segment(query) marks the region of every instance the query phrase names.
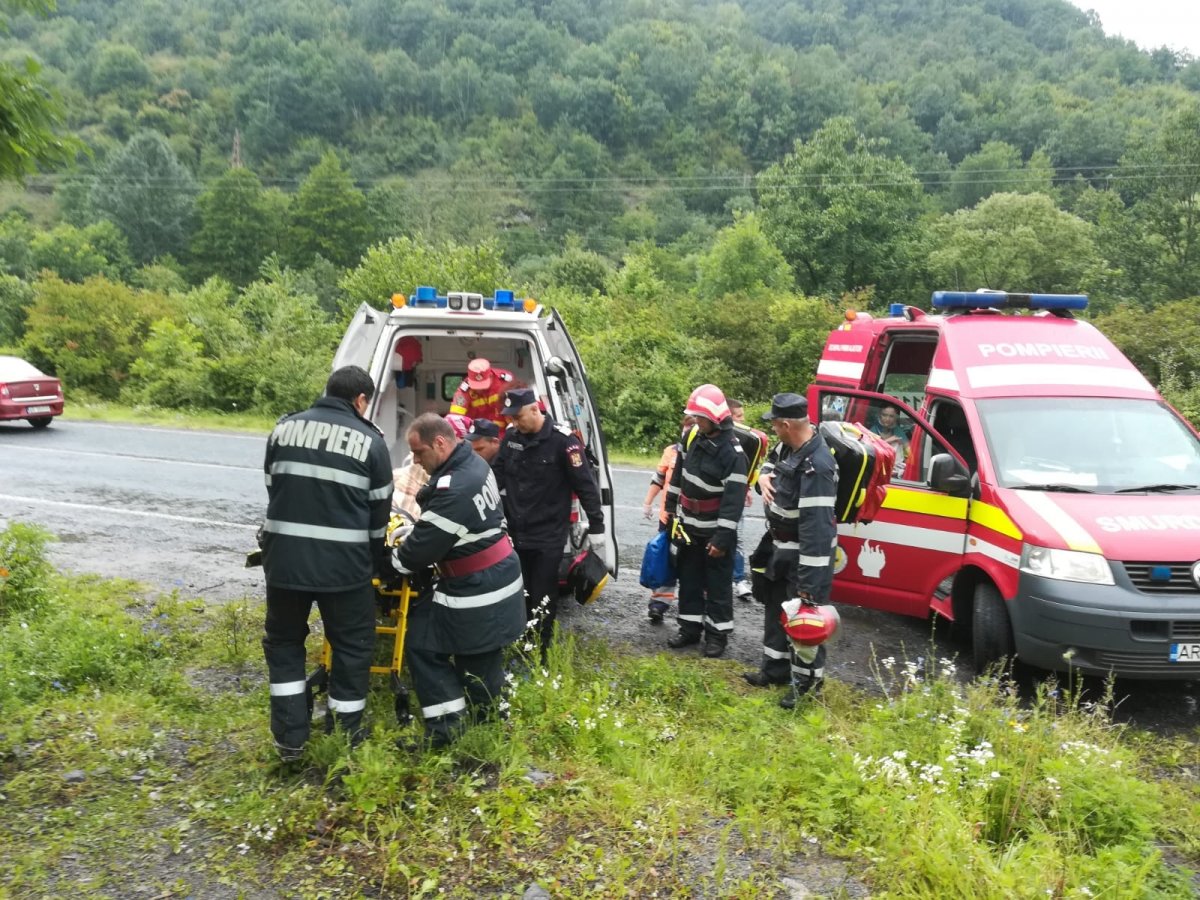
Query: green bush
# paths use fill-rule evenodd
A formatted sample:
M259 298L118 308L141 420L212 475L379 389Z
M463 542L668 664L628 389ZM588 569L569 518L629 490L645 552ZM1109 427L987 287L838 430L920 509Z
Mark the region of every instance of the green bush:
M178 318L178 313L164 295L134 289L98 276L87 279L84 284L70 284L55 275L46 274L35 284L35 298L27 313L24 346L32 361L63 379L68 389L84 389L104 399L116 399L133 363L141 354L152 325L157 320Z
M34 611L43 606L49 594L52 569L45 555L46 546L54 537L37 526L14 521L0 535L0 622L10 618L14 613Z
M130 378L121 395L136 402L167 408L208 407L213 405L211 373L217 363L203 355L204 349L199 329L190 323L177 324L167 320L160 320L151 327L151 334L143 346L142 354L131 366Z

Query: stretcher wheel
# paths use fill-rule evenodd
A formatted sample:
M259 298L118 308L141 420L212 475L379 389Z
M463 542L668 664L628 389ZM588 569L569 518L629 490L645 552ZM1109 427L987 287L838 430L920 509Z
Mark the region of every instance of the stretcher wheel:
M410 694L408 686L401 681L397 673L391 673L391 686L394 696L394 706L396 718L399 725L403 727L409 725L413 719L410 702Z

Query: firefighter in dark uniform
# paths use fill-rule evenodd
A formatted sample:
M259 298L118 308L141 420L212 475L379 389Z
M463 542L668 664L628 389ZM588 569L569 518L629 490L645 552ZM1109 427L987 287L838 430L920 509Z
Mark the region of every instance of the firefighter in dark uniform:
M487 716L503 687L503 650L523 633L525 625L521 568L505 526L498 487L490 467L468 444L457 439L451 425L433 412L419 416L410 427L407 439L415 461L431 475L417 496L421 516L395 552L396 569L422 587L409 613L405 655L422 711L427 742L434 748L445 746L457 738L470 719ZM424 577L432 566L433 578Z
M743 675L755 687L792 682L795 691L783 697L780 704L791 709L797 697L819 690L824 678L825 645L796 649L785 633L779 617L784 601L800 597L808 606L829 603L837 538L835 510L837 467L825 441L809 421L806 398L794 393L775 394L770 411L762 416L771 423L779 440L758 480L766 505L767 531L751 559L758 598L764 604L763 657L760 669Z
M747 485L747 462L742 447L734 435L732 417L723 394L714 384L698 386L689 399L684 414L696 417L696 423L684 437L668 489L666 504L672 538L678 548L678 633L666 642L673 649L704 641L703 652L706 657L720 657L724 652L733 627L732 582L737 525L744 508Z
M577 496L587 516L590 548L604 558L605 523L599 490L584 446L567 427L557 424L541 410L533 390L524 387L506 392L503 413L513 418L513 425L505 431L494 465L506 516L520 561L526 593L528 619L540 618L539 628L543 658L549 646L557 613L558 575L569 532L572 496Z
M269 500L262 540L267 602L263 647L269 671L272 731L278 753L285 760L300 758L309 733L304 647L311 605L316 601L332 651L326 726L339 725L356 743L365 734L362 726L375 633L375 596L371 576L390 571L384 543L393 487L390 457L383 434L364 416L375 386L367 371L350 365L331 374L322 397L308 410L280 418L267 443L264 466Z

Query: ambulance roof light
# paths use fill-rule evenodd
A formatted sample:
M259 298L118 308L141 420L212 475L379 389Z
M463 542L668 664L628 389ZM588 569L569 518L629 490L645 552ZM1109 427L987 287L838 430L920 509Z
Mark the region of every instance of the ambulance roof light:
M932 295L932 306L936 309L968 310L973 309L1007 309L1058 310L1085 310L1089 302L1086 295L1050 294L1027 294L985 290L975 292L947 291L935 291Z

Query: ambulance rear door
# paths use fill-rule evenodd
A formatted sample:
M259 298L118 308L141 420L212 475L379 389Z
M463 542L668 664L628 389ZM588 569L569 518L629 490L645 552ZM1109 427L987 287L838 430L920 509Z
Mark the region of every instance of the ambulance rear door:
M812 384L809 390L809 407L814 418L843 420L870 431L878 431L880 411L891 406L897 413L905 441L882 508L874 521L839 524L833 600L919 617L927 616L931 607L949 613L949 591L955 574L961 567L966 547L970 500L970 484L967 466L961 455L912 406L891 395L848 388Z
M357 365L370 372L379 341L387 324L388 315L363 303L356 311L345 332L333 359L332 371L348 365Z
M612 473L608 462L601 428L583 363L558 312L552 309L548 318L539 321L546 323L543 332L551 355L543 367L556 418L565 416L564 423L580 436L587 449L597 477L604 514L606 536L605 565L615 577L618 570L618 548L615 531L615 511Z

